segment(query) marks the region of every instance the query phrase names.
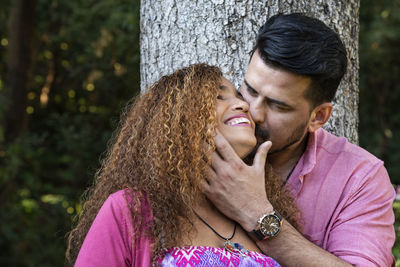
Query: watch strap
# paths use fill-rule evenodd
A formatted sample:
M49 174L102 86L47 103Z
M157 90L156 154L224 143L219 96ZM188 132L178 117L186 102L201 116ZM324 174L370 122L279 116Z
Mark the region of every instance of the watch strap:
M260 229L255 229L257 230L254 230L250 232L249 231L249 235L256 239L260 241L264 240L266 237L261 233Z
M280 221L282 221L282 217L274 208L273 210L274 214L278 217Z

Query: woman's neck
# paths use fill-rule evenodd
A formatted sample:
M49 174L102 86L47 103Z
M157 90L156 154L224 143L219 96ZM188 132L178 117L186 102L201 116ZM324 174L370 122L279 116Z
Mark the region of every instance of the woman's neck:
M226 237L230 237L232 233L235 226L235 222L231 220L222 213L204 196L199 201L197 205L193 209L196 215L192 218L193 223L196 230L196 237L192 241L196 244L210 244L210 246L220 246L224 241L214 233L209 227L211 227L222 236ZM209 226L205 225L208 224Z
M213 247L223 247L226 240L225 239L232 237L231 242L235 242L239 243L249 250L255 251L259 251L254 241L249 238L246 232L239 225L235 226L235 222L228 218L221 212L204 196L198 201L198 204L193 209L198 216L194 214L192 220L194 228L194 231L189 233L190 236L184 237L180 245L204 246ZM216 231L222 238L215 233Z
M198 215L204 219L208 218L211 220L222 220L231 221L231 220L218 210L211 201L206 198L204 194L200 199L198 203L199 204L194 207L194 210Z

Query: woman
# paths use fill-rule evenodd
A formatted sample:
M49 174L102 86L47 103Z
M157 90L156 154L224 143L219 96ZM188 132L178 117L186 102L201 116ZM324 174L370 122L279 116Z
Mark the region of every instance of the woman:
M225 265L229 264L237 265L245 263L255 266L273 266L278 264L272 259L261 254L255 243L240 226L223 215L205 198L201 184L206 179L206 170L215 147L213 137L217 129L228 141L239 156L244 157L252 151L256 144L254 133L254 123L250 116L247 103L238 96L232 84L224 78L218 68L202 64L198 64L177 71L170 75L163 77L149 88L138 100L129 107L119 131L98 173L94 184L88 191L88 196L77 225L70 233L67 255L70 262L76 261L76 266L147 266L151 264L164 266ZM275 176L269 171L266 176L266 188L269 198L276 209L293 224L297 226L296 215L297 211L293 200Z

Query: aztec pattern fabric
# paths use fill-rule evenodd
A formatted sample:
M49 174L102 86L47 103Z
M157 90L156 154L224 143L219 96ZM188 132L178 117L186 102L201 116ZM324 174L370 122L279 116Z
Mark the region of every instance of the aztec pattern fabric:
M245 255L237 253L230 252L222 248L199 246L187 246L185 247L176 247L165 249L163 257L154 260L155 266L181 267L204 266L216 266L223 267L227 266L232 267L248 267L253 266L279 267L281 266L273 259L260 253L252 251L248 251Z

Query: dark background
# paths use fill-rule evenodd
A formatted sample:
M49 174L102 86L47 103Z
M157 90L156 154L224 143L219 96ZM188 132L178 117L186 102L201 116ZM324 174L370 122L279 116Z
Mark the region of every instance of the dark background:
M0 6L0 133L0 266L62 266L64 261L65 235L70 230L72 217L80 211L79 198L85 188L90 185L102 154L106 150L107 141L118 123L120 112L125 103L139 92L139 0L76 0L72 1L50 0L2 0ZM360 102L359 106L360 122L359 129L361 146L384 160L393 184L400 184L400 101L400 0L361 0L360 19ZM396 258L400 258L400 249L398 245L393 250ZM396 211L400 210L400 202L395 202Z

